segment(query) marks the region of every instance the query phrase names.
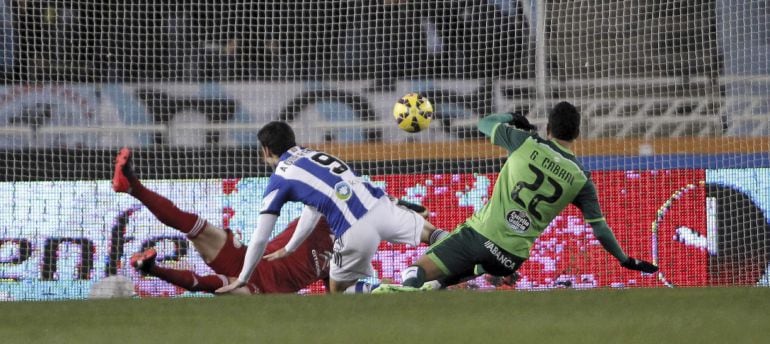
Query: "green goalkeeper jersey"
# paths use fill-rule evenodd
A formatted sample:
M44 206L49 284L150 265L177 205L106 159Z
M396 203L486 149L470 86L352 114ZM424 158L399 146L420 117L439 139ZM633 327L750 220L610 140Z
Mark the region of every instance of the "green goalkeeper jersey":
M579 164L571 151L554 141L543 139L537 135L513 128L499 122L495 121L490 133L486 132L491 138L492 143L508 150L509 155L499 174L490 199L482 209L471 216L465 223L502 248L521 258L528 258L530 250L536 238L540 236L554 218L571 203L579 207L588 223L603 221L595 189L588 172ZM501 118L491 118L502 122L506 115L493 115Z

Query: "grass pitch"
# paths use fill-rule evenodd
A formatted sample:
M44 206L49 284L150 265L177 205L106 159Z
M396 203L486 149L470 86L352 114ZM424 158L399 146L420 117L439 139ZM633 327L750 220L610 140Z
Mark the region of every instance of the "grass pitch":
M525 292L467 292L461 291L384 295L354 295L302 296L292 295L204 298L36 302L0 302L0 342L7 343L358 343L652 343L770 343L770 288L702 288L697 289L656 289Z

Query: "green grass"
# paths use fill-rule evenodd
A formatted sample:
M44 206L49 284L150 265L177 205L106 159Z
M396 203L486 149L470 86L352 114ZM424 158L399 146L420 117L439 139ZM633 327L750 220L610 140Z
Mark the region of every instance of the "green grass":
M443 292L385 295L296 296L292 295L245 297L39 302L0 302L0 342L5 343L304 343L624 343L751 343L770 342L770 289L750 288L702 288L698 289L656 289L526 292Z

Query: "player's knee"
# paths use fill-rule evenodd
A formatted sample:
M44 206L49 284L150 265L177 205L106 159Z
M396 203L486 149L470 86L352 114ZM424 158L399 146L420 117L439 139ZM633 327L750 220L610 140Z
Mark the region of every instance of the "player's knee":
M418 288L424 283L425 279L425 270L421 266L417 265L412 265L402 271L401 277L402 279L402 285L411 287Z

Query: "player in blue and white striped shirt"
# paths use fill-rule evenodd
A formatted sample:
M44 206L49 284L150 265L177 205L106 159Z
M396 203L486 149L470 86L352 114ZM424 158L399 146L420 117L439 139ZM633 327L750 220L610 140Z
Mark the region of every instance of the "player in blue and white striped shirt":
M311 233L320 216L325 216L335 236L334 253L330 270L330 292L361 291L362 287L356 283L359 279L374 276L371 260L382 240L416 246L421 242L432 243L443 237L447 233L437 229L419 214L398 206L380 189L357 175L341 160L325 153L297 146L293 131L289 125L283 122L270 122L257 133L265 162L275 167L264 195L257 229L249 244L243 268L236 283L232 283L217 292L227 292L248 280L254 268L263 256L267 243L283 204L294 201L305 204L296 231L285 247L265 257L270 260L280 258L294 251Z

